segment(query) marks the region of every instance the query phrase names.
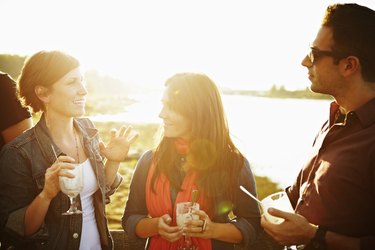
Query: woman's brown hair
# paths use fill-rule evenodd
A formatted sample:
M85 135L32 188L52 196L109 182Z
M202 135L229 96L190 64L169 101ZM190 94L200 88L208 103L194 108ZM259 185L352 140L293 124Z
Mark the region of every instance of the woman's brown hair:
M80 65L77 59L61 51L55 51L41 51L36 53L27 59L25 62L18 80L17 86L18 98L20 99L23 106L31 108L33 112L44 111L44 106L42 101L37 96L35 92L35 87L38 85L46 87L49 87L66 74Z
M191 131L190 150L187 157L192 163L192 168L198 172L198 186L213 203L221 196L233 201L234 188L238 186L236 186L237 177L244 164L244 157L235 146L230 137L227 121L225 117L223 106L219 90L213 81L207 76L203 74L191 73L179 73L168 79L165 84L168 89L169 100L172 107L180 114L187 118L191 124ZM156 166L155 174L152 179L152 184L160 173L164 173L175 187L179 189L178 184L174 182L172 176L175 170L175 163L180 157L175 148L173 138L163 137L160 142L155 151L154 159Z

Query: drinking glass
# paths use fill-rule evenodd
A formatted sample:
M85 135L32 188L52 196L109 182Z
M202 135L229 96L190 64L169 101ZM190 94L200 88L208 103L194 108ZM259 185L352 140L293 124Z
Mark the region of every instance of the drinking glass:
M83 188L83 168L82 164L70 164L75 167L73 168L75 169L65 169L62 171L67 171L75 176L74 178L65 177L63 176L59 176L59 183L61 191L66 194L69 198L70 202L70 206L69 210L61 214L63 215L67 215L80 214L83 212L77 208L76 199L76 198Z
M199 216L195 214L193 214L193 211L195 211L199 210L199 204L195 202L196 203L188 202L179 202L181 203L177 203L176 210L176 219L177 225L182 229L185 225L185 221L188 220L199 220ZM184 241L183 245L178 247L178 250L198 250L198 247L192 244L191 237L185 234L184 235Z
M285 221L284 220L283 218L276 217L269 214L267 210L271 207L287 212L294 213L294 211L289 199L288 196L285 191L282 191L275 193L268 196L261 201L261 206L265 216L269 222L276 224L280 224Z
M281 224L285 220L282 218L270 215L267 210L271 207L287 212L294 213L294 210L287 195L285 191L281 191L276 193L275 193L268 196L261 201L261 206L265 216L267 220L274 224ZM296 249L296 246L284 246L283 250L292 250Z

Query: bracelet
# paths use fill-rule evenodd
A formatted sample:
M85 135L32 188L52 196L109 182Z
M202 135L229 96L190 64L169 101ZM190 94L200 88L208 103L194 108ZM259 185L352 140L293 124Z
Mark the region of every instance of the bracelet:
M327 230L320 226L318 226L318 228L315 234L315 235L308 244L306 248L304 249L318 249L322 250L327 249L326 246L325 236L327 231Z

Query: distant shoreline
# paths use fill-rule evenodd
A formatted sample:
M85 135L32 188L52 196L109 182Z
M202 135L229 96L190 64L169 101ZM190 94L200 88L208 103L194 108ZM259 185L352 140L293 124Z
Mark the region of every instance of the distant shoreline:
M321 94L313 92L308 88L307 88L303 90L298 90L292 91L286 90L284 86L278 87L274 86L269 90L235 90L225 89L221 91L222 94L229 95L241 95L261 97L274 98L287 99L285 98L304 99L309 99L328 100L332 100L333 98L329 95Z

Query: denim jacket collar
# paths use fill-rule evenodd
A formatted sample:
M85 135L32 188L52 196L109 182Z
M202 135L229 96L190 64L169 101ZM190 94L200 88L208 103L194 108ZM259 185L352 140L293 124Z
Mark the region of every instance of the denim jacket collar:
M37 140L42 152L45 159L51 164L55 162L56 158L55 154L56 152L57 157L63 153L57 145L53 141L48 128L46 124L45 115L43 114L40 119L38 123L36 124L34 128L36 140ZM91 142L98 133L98 130L95 128L83 128L81 124L75 118L73 121L75 127L83 137L84 144Z

